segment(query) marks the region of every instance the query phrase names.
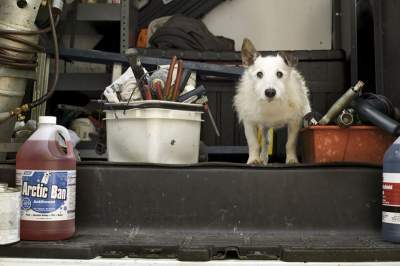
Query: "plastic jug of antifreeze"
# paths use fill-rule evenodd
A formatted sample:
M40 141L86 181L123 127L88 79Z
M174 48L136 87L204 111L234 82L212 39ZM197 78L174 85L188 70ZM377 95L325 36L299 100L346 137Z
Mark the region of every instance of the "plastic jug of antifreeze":
M75 233L75 202L76 180L76 162L70 137L68 130L62 126L56 125L56 117L42 116L39 119L39 127L18 151L16 161L16 181L17 185L21 190L21 240L61 240L69 238Z
M400 138L398 138L386 152L384 158L383 168L382 207L382 231L383 239L387 241L394 242L400 242Z

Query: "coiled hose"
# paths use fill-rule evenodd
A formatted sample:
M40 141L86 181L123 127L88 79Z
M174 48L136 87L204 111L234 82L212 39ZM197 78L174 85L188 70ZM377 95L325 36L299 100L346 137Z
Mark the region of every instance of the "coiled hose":
M14 47L8 45L0 44L0 64L3 65L18 69L32 70L36 68L37 64L35 58L29 59L22 59L13 55L12 52L16 52L35 55L38 52L44 52L44 48L37 44L22 38L19 36L39 35L39 34L51 32L53 41L54 51L55 66L53 83L48 91L45 95L31 103L25 104L17 108L6 113L0 113L0 123L3 122L12 117L28 111L33 108L45 102L51 97L55 90L59 76L59 50L56 29L56 25L59 20L59 16L57 16L56 21L54 19L50 2L48 0L47 5L49 16L50 26L46 28L34 31L26 31L6 30L0 29L0 38L10 40L27 46L30 48L25 49Z

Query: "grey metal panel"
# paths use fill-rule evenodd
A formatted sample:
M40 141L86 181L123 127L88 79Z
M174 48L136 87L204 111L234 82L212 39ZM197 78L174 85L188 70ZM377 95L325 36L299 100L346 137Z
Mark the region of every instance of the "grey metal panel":
M120 5L118 4L103 4L99 3L97 4L78 4L77 9L77 20L80 21L120 21Z

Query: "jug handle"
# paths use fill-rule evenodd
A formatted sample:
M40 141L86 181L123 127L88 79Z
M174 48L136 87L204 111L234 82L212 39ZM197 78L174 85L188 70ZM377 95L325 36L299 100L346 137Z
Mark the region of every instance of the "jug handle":
M73 148L71 144L71 139L70 135L68 131L65 127L59 125L55 125L56 131L56 133L58 133L63 137L66 142L67 151L67 155L73 155L74 153ZM54 139L55 137L57 135L54 135ZM67 144L69 143L70 145Z

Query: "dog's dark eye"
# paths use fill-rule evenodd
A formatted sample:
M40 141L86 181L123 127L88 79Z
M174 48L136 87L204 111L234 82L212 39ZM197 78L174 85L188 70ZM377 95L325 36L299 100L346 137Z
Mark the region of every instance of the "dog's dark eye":
M256 72L258 73L256 74L259 79L262 79L263 77L263 72L259 71L260 72Z
M280 71L277 71L276 74L278 78L281 78L283 75L284 74Z

